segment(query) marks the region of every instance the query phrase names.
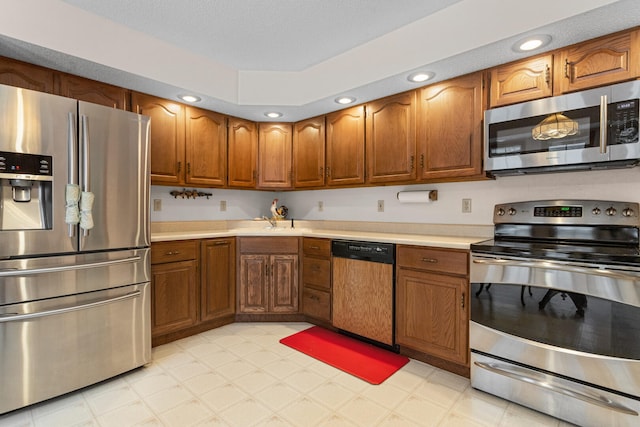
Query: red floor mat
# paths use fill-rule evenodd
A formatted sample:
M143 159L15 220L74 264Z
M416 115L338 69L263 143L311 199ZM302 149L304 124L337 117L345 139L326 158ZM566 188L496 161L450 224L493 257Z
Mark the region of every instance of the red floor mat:
M319 327L315 326L287 337L280 340L281 343L364 380L372 384L380 384L408 362L408 358L355 339Z

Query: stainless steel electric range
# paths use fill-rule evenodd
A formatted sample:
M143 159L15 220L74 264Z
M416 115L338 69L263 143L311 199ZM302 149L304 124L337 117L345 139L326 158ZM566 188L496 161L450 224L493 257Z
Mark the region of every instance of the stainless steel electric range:
M471 383L474 387L581 426L640 426L640 270L639 205L635 203L585 200L545 200L495 205L494 214L494 239L472 245L471 278L472 295L470 310Z

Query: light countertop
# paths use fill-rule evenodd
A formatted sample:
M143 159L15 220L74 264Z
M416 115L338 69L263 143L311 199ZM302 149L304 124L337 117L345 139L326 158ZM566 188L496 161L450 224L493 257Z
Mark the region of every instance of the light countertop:
M238 227L228 228L220 224L204 229L191 229L187 226L165 227L152 227L152 242L229 237L271 236L276 237L297 236L336 239L354 240L424 246L433 246L445 248L464 249L469 249L471 244L488 239L492 237L490 227L476 227L467 230L463 227L457 226L428 226L422 225L413 227L415 232L410 231L411 227L384 224L381 228L380 223L374 224L377 229L386 228L384 232L367 230L364 226L357 227L362 229L333 229L320 226L314 227L306 221L304 225L293 228L289 226L267 227L247 221L237 224L227 224ZM465 230L470 235L464 235Z

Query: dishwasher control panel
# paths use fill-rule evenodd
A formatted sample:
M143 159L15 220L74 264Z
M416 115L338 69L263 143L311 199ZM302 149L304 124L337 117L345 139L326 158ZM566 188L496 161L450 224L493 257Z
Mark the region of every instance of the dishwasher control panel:
M393 264L395 263L395 245L391 243L383 243L359 241L337 240L332 240L332 256L337 257L365 260L366 261Z

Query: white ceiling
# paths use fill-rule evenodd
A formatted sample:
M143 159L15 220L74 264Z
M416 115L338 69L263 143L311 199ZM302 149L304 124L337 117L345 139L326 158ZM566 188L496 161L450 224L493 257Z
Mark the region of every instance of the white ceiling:
M640 25L640 7L637 0L538 0L534 2L514 0L89 0L0 0L0 54L171 99L182 93L192 93L202 97L201 107L258 121L267 121L263 114L267 109L284 112L283 121L294 121L343 108L332 101L339 95L350 95L363 102L418 87L406 80L406 75L415 70L435 71L437 81L524 57L511 50L512 43L526 35L544 33L553 36L549 50L620 30Z

